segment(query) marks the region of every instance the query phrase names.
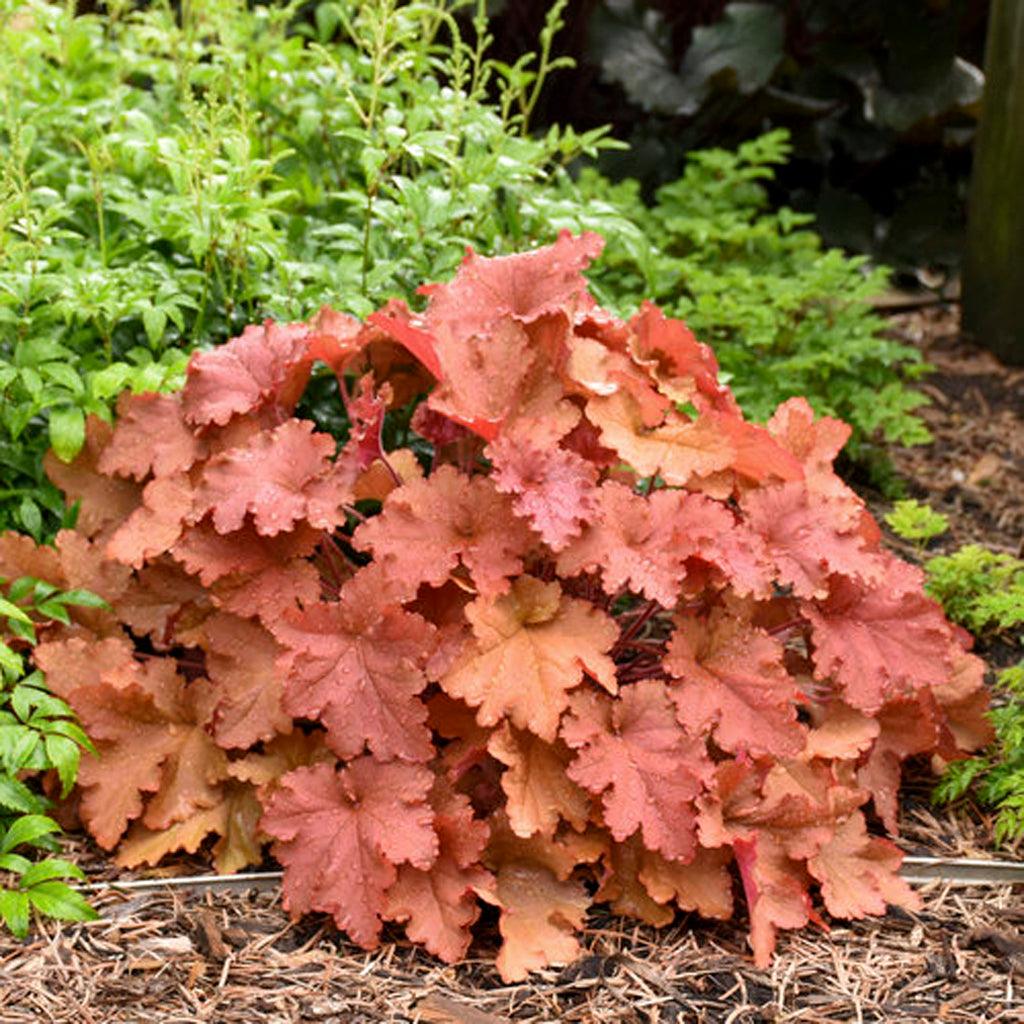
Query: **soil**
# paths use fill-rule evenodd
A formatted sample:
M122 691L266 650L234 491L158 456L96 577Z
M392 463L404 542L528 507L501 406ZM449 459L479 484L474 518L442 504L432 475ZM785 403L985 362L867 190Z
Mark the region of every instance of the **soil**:
M0 931L0 1019L5 1023L181 1024L204 1021L237 1024L428 1022L436 1024L503 1024L510 1021L645 1024L760 1024L770 1022L1024 1022L1024 886L957 888L936 881L922 888L923 910L782 934L771 970L755 970L747 952L745 919L711 923L686 914L660 932L597 911L591 915L581 958L567 968L542 970L518 986L502 984L492 964L498 935L492 921L483 921L472 959L455 967L443 966L393 933L375 953L362 952L338 935L322 917L290 922L280 906L279 886L101 894L96 900L103 919L81 926L42 923L24 943ZM956 306L924 307L892 316L893 334L920 347L936 371L920 385L933 402L921 412L936 439L930 447L895 449L891 456L910 493L951 517L951 531L933 545L934 552L973 542L1024 555L1024 370L1011 370L959 338ZM991 823L984 810L967 803L937 812L929 803L931 780L920 765L903 790L901 845L911 853L992 858ZM120 873L83 840L75 840L72 853L93 880L115 878ZM199 860L185 859L161 869L161 877L206 871ZM890 503L875 492L867 496L877 515L887 512ZM904 556L917 553L890 537Z

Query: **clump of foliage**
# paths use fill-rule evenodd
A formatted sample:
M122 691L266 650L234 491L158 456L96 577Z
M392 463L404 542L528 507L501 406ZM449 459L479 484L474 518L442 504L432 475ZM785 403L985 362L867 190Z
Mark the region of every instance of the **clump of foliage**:
M867 461L880 458L870 445L876 439L912 445L931 439L923 423L912 411L927 399L904 385L927 370L918 350L885 337L885 321L872 310L868 299L885 289L886 273L881 268L868 272L862 258L848 258L839 251L822 249L820 238L807 227L814 219L786 208L771 211L765 185L790 151L787 133L778 130L741 145L736 151L710 150L690 154L685 175L658 190L653 206L642 202L636 183L610 184L592 172L584 173L577 187L584 195L608 201L627 214L653 243L641 259L613 238L607 260L593 277L602 299L619 307L650 297L671 314L685 319L697 336L712 344L741 406L754 419L765 420L781 400L794 395L807 396L818 413L842 418L854 426L852 456Z
M51 804L45 795L28 783L43 773L55 774L60 795L67 796L75 782L82 749L94 750L65 702L50 693L41 672L27 667L40 632L54 626L70 627L69 608L99 608L103 602L85 590L62 591L52 584L26 574L10 579L0 576L0 873L0 919L19 937L27 934L32 911L59 919L80 921L95 918L95 911L63 880L84 877L79 867L52 854L59 849L55 836L60 826L46 813ZM31 540L10 535L3 538L2 572L17 571L22 564L56 563L56 557L38 554ZM25 855L40 851L48 855L38 860Z
M609 237L611 256L595 285L603 301L621 311L653 296L717 344L745 410L762 419L785 397L805 394L820 413L846 417L856 431L854 455L879 431L887 440L914 441L924 436L900 377L918 372L911 350L885 340L862 300L882 282L836 252L825 253L795 213L770 214L759 183L786 154L779 135L747 146L737 155L714 152L694 157L689 170L648 209L633 190L586 174L576 181L567 168L614 145L603 130L529 132L539 90L560 60L551 53L565 4L552 4L536 52L509 65L489 59L485 3L477 0L468 26L444 0L405 4L392 0L333 0L315 6L245 4L241 0L107 5L104 16L75 16L74 6L26 0L0 2L0 189L0 464L4 469L0 523L44 538L61 526L60 498L38 469L47 445L67 461L82 447L86 414L105 416L120 391L169 390L181 384L186 351L198 343L222 343L253 321L305 318L323 302L362 317L393 296L411 299L418 283L453 273L467 244L495 254L552 241L560 227L597 230Z
M926 565L929 593L944 606L949 617L964 626L976 635L1011 631L1024 625L1024 561L1007 553L995 552L970 543L949 555L933 557Z
M894 503L893 510L884 517L887 525L900 537L913 542L921 549L929 541L945 533L949 526L948 518L915 499L905 499Z
M877 525L831 467L850 429L793 398L760 427L745 420L708 347L649 303L627 322L594 303L581 272L602 247L597 235L563 236L553 246L499 259L467 255L453 283L425 286L423 314L394 301L362 321L325 308L310 322L252 326L224 347L192 356L182 393L122 396L115 428L91 418L83 451L70 465L49 458L51 478L81 510L77 526L37 553L33 573L57 586L89 584L110 606L49 628L33 659L83 722L97 750L80 765L81 818L98 843L130 867L209 842L219 871L261 862L265 842L284 869L284 903L293 914L322 910L363 947L375 947L385 921L403 922L412 939L449 962L465 954L481 900L497 905L502 944L496 965L507 980L577 955L576 933L593 901L658 925L682 908L725 919L733 912L733 864L746 898L756 961L767 964L779 930L815 920L812 887L833 916L857 917L916 900L898 874L900 850L868 832L867 805L894 831L902 761L920 753L952 759L988 740L982 668L923 589L921 574L882 549ZM317 361L334 371L346 424L341 443L295 412ZM29 542L11 535L0 541L0 563Z
M997 843L1024 839L1024 662L998 673L994 689L1000 700L990 713L996 740L982 755L952 763L935 789L935 798L942 803L958 799L972 788L982 802L996 809L994 835ZM978 637L1019 639L1024 633L1024 560L972 544L961 547L950 554L933 557L925 564L927 592L942 604L948 617ZM886 521L898 535L921 543L943 533L949 527L947 518L916 501L898 502Z

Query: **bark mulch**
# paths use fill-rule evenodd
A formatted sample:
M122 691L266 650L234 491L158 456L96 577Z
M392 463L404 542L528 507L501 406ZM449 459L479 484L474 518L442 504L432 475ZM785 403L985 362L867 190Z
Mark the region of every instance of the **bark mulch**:
M485 927L478 960L447 968L400 940L371 953L356 950L322 921L288 922L275 890L238 892L109 894L99 900L104 920L80 926L45 925L27 942L0 940L0 1018L4 1023L163 1024L209 1021L219 1024L358 1024L387 1021L438 1024L500 1024L505 1021L640 1024L799 1022L1019 1022L1024 1019L1024 906L1012 889L955 889L931 882L920 913L890 912L885 918L833 924L830 932L784 933L771 970L755 970L746 954L743 922L711 923L687 917L659 932L595 913L585 936L584 957L566 968L543 970L521 984L503 985L492 967L493 941Z
M597 912L591 915L581 959L565 968L543 970L522 984L504 985L492 966L498 936L492 919L481 922L472 960L449 968L409 945L396 931L377 952L364 953L339 936L323 917L291 923L281 908L278 887L104 894L94 900L104 917L88 925L41 924L24 943L0 932L0 1023L177 1024L208 1021L226 1024L421 1022L428 1024L500 1024L505 1021L646 1024L759 1024L763 1022L1024 1022L1024 887L955 887L934 881L922 889L924 909L856 922L831 922L831 931L781 932L777 957L767 972L753 968L746 944L746 921L706 922L687 914L660 931ZM951 516L952 529L933 551L973 542L1017 553L1024 533L1024 371L1009 369L960 339L955 306L933 306L893 316L893 333L920 346L937 371L921 385L934 401L922 412L937 441L930 447L894 450L893 458L911 493ZM969 804L937 811L929 803L931 781L918 766L904 790L901 845L912 854L993 857L990 823L984 811ZM76 858L93 878L115 878L118 872L83 842L75 841ZM185 860L166 869L177 874L204 870L200 862ZM871 500L880 515L889 503Z

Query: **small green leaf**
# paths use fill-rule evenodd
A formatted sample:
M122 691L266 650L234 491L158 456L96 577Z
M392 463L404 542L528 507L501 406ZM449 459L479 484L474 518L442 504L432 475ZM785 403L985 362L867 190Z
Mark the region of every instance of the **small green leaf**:
M0 841L0 853L6 853L23 844L36 845L36 840L45 835L60 831L59 825L50 818L40 814L26 814L15 820Z
M62 461L69 462L78 454L84 442L85 434L85 424L82 410L74 406L65 406L51 410L49 420L49 438L54 451Z
M29 615L21 608L4 598L0 597L0 615L18 622L27 623L31 623L32 621Z
M53 601L66 605L111 610L110 605L103 598L88 590L77 588L59 594L53 598Z
M29 899L27 893L20 891L0 890L0 916L11 932L18 938L23 938L28 934L29 922Z
M59 858L49 858L32 864L22 873L21 882L21 887L26 889L52 879L59 879L74 878L80 880L85 880L85 874L79 866L69 861Z
M35 813L44 808L44 802L21 782L3 773L0 773L0 807L5 807L11 810L28 813Z
M51 880L42 882L26 890L28 897L35 909L48 916L62 920L81 921L98 919L98 914L79 893L73 890L64 882Z

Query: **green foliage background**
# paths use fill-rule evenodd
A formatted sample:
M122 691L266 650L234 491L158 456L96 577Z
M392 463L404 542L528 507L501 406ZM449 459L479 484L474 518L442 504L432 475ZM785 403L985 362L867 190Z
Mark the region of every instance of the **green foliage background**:
M0 466L0 524L47 537L64 516L56 493L41 476L40 455L50 444L63 459L79 450L85 413L106 415L117 392L175 387L192 346L221 342L262 317L306 318L325 302L362 316L393 295L411 299L418 284L450 276L468 244L492 255L550 241L561 227L598 230L608 239L607 255L593 276L602 300L622 311L653 297L711 341L749 413L761 418L789 394L805 393L819 409L851 420L862 458L872 438L912 441L925 437L902 379L921 370L915 353L884 338L863 300L882 286L883 275L822 247L803 216L769 209L762 184L787 154L785 138L777 133L732 152L693 153L687 172L647 206L632 183L612 184L583 165L614 143L599 129L580 136L569 127L532 135L529 122L541 87L553 69L563 0L553 5L536 51L511 64L490 60L484 3L327 1L310 12L298 3L252 7L238 0L197 0L180 6L110 2L104 15L75 16L73 4L0 1Z

